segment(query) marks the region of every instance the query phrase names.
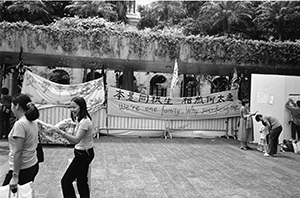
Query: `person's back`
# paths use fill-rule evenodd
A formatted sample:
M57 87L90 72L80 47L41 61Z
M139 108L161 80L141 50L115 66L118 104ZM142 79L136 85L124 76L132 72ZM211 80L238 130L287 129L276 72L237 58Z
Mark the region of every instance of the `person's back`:
M291 123L291 138L295 140L300 138L300 102L299 100L295 102L291 99L289 99L286 103L285 107L286 106L290 111L291 115L291 122L288 123Z
M280 126L281 126L281 125L277 118L272 116L266 115L265 114L264 118L269 121L271 128L272 129L274 129Z
M35 121L28 121L25 117L21 117L18 121L16 121L15 125L12 130L12 131L9 136L10 143L9 164L11 169L13 169L14 161L13 157L15 145L15 137L18 137L23 138L24 142L22 152L20 168L25 169L34 166L37 162L36 154L36 150L38 139L38 131L37 122Z
M293 122L297 125L300 126L300 103L299 99L296 103L294 101L290 100L286 103L286 107L290 110Z

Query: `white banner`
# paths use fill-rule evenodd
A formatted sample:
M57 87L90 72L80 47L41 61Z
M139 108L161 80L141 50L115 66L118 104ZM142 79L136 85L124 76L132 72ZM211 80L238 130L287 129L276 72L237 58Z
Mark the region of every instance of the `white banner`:
M39 106L48 106L46 107L61 105L69 105L72 98L76 96L82 97L87 101L88 110L94 112L100 109L101 105L105 102L105 93L103 81L103 78L101 78L84 83L71 85L64 85L56 83L41 77L27 70L24 75L24 80L22 86L22 91L20 92L30 95L33 102Z
M240 101L237 98L237 90L233 90L210 94L201 96L180 98L176 98L153 96L132 92L125 90L112 87L108 87L108 115L132 117L138 117L158 119L206 119L238 116L241 105Z

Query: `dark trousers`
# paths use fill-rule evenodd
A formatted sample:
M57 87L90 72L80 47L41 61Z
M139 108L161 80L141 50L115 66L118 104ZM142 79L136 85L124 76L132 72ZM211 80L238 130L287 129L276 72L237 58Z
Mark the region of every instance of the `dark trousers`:
M93 159L94 157L94 151L92 147L91 149L87 150L80 150L74 149L74 152L75 156L66 171L61 181L62 189L64 198L76 198L75 191L73 186L73 182L76 178L77 188L81 198L89 198L90 196L90 192L88 184L88 173L89 165Z
M276 128L271 130L270 132L269 141L269 154L272 155L277 153L277 150L279 141L279 137L282 130L282 126L280 126Z
M291 124L291 130L292 134L291 132L292 139L296 140L294 139L296 139L296 135L297 133L297 138L300 139L300 126L296 125L293 121Z
M33 183L36 175L37 175L39 169L39 165L38 163L33 166L29 168L25 169L21 169L19 173L19 180L18 184L21 185L25 184L32 181ZM13 170L9 170L9 171L6 175L3 183L2 186L8 185L9 184L12 177Z

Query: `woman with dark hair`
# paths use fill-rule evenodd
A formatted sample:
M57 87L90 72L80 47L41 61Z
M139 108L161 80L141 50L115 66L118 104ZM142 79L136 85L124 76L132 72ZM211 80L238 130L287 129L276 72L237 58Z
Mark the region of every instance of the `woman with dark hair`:
M248 142L253 141L253 123L252 116L256 114L257 113L251 114L250 111L249 107L250 108L249 104L250 104L248 99L243 99L242 102L242 106L240 109L240 119L239 123L238 140L240 141L241 145L240 149L241 148L243 150L251 149L252 148L248 146Z
M76 197L72 182L76 179L78 191L81 197L90 198L90 190L88 184L88 172L89 166L94 157L93 142L93 125L91 119L91 117L88 112L86 102L83 97L76 97L71 100L70 106L71 110L71 117L74 122L76 122L75 133L76 135L74 136L63 131L57 128L57 130L64 138L70 142L75 144L74 153L75 156L66 171L61 181L62 189L64 198Z
M38 172L39 168L36 150L38 142L38 128L36 120L39 116L39 111L32 102L29 96L24 94L18 94L12 98L12 104L11 109L13 113L17 120L14 125L10 132L8 137L9 145L9 169L2 186L10 184L10 188L13 192L17 191L17 184L22 185L34 180Z
M282 130L283 129L281 124L278 120L278 119L272 116L266 115L264 116L260 114L255 115L255 119L257 122L261 122L265 124L269 131L269 143L268 145L269 149L268 153L266 153L263 155L267 157L271 156L274 156L277 152L278 145L279 141L279 137Z

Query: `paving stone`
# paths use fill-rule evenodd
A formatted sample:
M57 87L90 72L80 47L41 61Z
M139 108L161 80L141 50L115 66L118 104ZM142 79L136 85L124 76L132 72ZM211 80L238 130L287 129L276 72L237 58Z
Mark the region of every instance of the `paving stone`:
M264 157L261 152L255 150L257 146L252 144L253 150L244 151L239 148L239 142L235 140L222 138L210 139L175 138L171 139L155 138L122 138L101 136L100 140L95 138L95 158L91 166L91 198L131 198L135 197L140 198L225 198L258 198L299 197L300 191L299 185L300 177L300 155L290 152L278 153L277 157ZM73 158L73 147L61 145L44 145L45 162L40 164L40 169L35 182L35 196L41 198L58 198L62 196L60 181L68 165L69 159ZM7 140L0 140L0 182L2 183L8 168L7 158L8 152L8 145Z

